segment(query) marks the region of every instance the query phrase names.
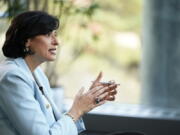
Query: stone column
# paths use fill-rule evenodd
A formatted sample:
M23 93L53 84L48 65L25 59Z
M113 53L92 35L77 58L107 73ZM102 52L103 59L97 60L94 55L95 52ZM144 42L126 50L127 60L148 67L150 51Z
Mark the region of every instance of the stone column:
M142 78L141 76L142 84L142 104L146 104L155 106L172 107L180 107L180 0L144 0L143 23L143 47L142 45L143 50L142 59L141 71Z

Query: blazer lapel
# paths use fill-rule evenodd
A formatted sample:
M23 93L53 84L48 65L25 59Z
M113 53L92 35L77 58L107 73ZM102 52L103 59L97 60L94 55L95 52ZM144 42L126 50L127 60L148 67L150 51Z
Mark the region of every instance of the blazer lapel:
M16 64L20 67L21 67L22 71L26 73L24 74L28 74L27 75L30 79L34 81L32 74L27 64L23 58L17 58L14 60Z
M52 108L54 115L54 116L56 120L60 119L60 113L57 108L52 98L49 94L49 91L52 90L48 87L43 87L45 89L43 89L44 91L44 95L48 100ZM34 71L34 76L35 76L40 86L46 86L48 85L44 84L44 81L40 78L36 72L35 72ZM39 69L35 70L37 71Z
M23 58L16 58L15 61L17 65L21 67L22 70L23 68L23 72L25 72L30 79L34 82L35 82L35 80L27 64ZM46 97L50 103L53 111L54 112L54 116L56 120L60 119L60 113L57 108L54 102L53 101L53 100L49 95L46 89L50 89L48 88L43 88L45 89L44 92L46 93L44 93ZM38 72L39 68L37 68L34 73L34 74L39 82L41 86L45 86L47 85L43 84L43 79L42 81L41 77L37 76L39 75L35 73ZM40 94L39 92L41 91L38 91L39 95ZM38 86L37 88L39 89Z

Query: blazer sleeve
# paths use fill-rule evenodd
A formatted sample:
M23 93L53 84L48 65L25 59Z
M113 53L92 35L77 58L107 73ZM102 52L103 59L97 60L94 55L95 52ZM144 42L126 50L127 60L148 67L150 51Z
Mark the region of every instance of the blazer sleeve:
M39 104L34 97L34 86L32 81L25 77L24 78L25 75L19 71L18 72L12 71L12 72L5 73L7 74L2 78L0 78L0 105L10 122L18 132L21 135L73 135L77 135L78 133L76 125L71 118L65 115L62 115L61 119L57 121L50 127L46 120L46 119L41 109Z

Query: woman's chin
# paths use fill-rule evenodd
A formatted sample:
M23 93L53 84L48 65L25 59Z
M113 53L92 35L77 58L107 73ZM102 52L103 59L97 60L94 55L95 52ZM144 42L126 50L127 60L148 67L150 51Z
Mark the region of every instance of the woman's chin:
M49 62L54 61L56 58L56 56L50 56L52 57L48 57L44 58L44 63L45 61Z
M54 58L50 58L46 61L55 61L56 57L52 57Z

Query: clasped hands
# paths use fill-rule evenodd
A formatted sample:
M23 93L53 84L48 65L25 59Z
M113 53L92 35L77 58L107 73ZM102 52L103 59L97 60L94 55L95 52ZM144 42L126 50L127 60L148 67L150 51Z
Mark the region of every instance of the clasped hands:
M80 89L75 98L72 106L68 113L75 121L79 119L82 115L88 112L94 108L103 104L107 101L114 101L115 99L115 95L117 94L117 90L115 89L120 85L118 84L117 84L113 81L106 82L102 82L100 81L102 78L102 72L100 72L96 79L93 82L88 91L85 92L83 87Z

